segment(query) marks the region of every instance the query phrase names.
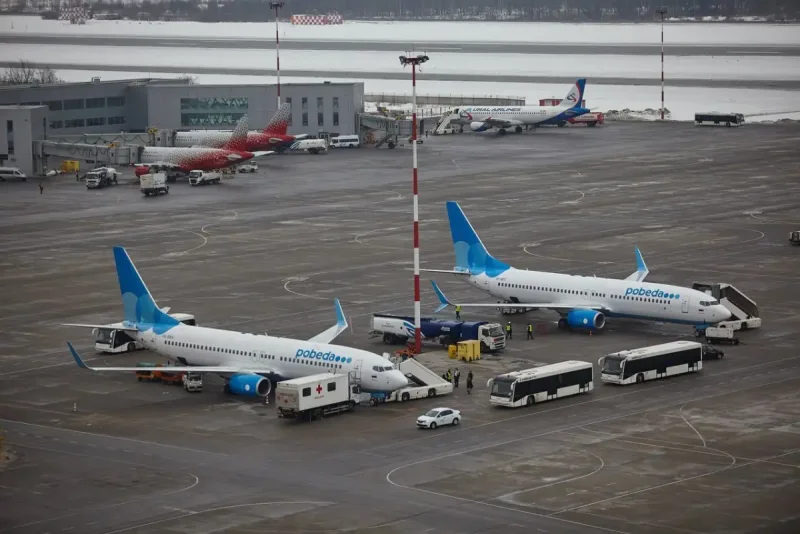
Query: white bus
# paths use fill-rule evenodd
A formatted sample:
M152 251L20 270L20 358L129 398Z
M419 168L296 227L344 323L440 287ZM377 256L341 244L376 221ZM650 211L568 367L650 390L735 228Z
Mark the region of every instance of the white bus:
M93 333L95 340L95 348L97 352L108 353L113 353L131 352L145 348L123 330L118 329L124 327L123 323L108 324L106 327L93 329ZM196 326L196 321L193 315L181 313L169 314L182 323L191 326Z
M593 391L593 364L588 362L574 361L566 361L558 363L509 373L500 375L491 380L490 404L511 407L531 406L536 403L572 395Z
M636 349L622 351L606 355L597 362L601 368L601 381L624 385L693 372L702 371L702 359L703 347L701 343L689 341L676 341L668 343Z

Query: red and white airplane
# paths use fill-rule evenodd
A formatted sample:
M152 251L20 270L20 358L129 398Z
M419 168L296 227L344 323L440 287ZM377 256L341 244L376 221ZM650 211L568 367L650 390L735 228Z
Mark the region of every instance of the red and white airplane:
M139 156L139 162L136 166L135 175L139 176L149 173L151 168L179 170L187 173L193 170L200 170L207 171L224 168L239 164L251 159L273 154L275 151L260 151L252 152L247 150L247 135L249 123L246 115L240 119L232 133L228 137L219 147L142 147Z
M287 134L292 105L285 103L280 105L276 113L263 131L251 131L247 132L246 150L252 151L269 150L281 150L287 148L295 141L307 137L307 134L293 135ZM215 130L194 130L196 131L176 132L174 147L208 147L221 148L231 137L231 131Z

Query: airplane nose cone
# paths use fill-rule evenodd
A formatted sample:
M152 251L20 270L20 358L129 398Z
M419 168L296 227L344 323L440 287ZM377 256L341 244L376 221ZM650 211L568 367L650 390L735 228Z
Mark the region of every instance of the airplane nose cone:
M392 385L395 390L404 388L409 385L409 381L402 372L398 371L393 371L392 374L393 375L391 379Z
M720 306L721 310L720 311L723 318L723 320L727 320L731 318L732 317L732 313L728 309L723 306Z

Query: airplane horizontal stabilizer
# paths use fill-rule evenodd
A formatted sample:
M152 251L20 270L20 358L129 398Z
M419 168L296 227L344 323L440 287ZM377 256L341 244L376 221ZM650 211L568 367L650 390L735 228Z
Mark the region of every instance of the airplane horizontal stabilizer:
M62 324L62 326L67 326L87 328L110 328L109 325L84 324L83 324ZM120 330L128 332L137 332L142 331L137 327L122 327L114 326L113 329L116 330Z
M311 342L322 343L326 344L330 343L343 332L347 329L349 325L347 321L340 303L338 299L335 299L335 306L337 321L336 325L333 326L311 338L307 341Z
M460 275L465 276L469 276L471 273L467 271L453 270L449 270L427 269L420 269L421 272L428 272L446 274ZM410 270L412 269L407 269Z
M66 342L74 360L80 368L98 372L106 371L119 372L151 371L174 372L222 373L242 373L265 374L271 374L275 373L274 369L268 367L246 366L154 366L128 367L91 367L87 365L74 348L70 342Z

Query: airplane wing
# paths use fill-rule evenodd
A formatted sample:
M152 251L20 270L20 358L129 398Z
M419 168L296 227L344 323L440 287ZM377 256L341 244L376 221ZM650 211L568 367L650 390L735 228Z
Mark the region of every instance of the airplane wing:
M253 152L254 156L254 158L253 159L275 154L275 151L256 151L258 152Z
M637 246L635 249L637 267L637 271L628 276L625 280L631 281L642 282L646 277L650 273L645 263L640 251Z
M543 309L549 309L557 311L567 311L575 309L590 309L600 311L608 311L608 307L600 304L588 302L581 302L577 301L573 303L567 302L549 303L545 302L533 303L471 303L453 303L448 300L436 283L432 281L433 288L440 302L440 306L434 312L438 312L449 306L474 307L485 307L489 308L508 307L520 308Z
M337 321L336 325L333 326L311 338L307 341L319 343L330 343L349 326L344 314L343 310L338 299L335 299L335 305Z
M139 332L140 330L136 327L129 327L119 326L121 327L113 326L113 327L107 324L106 325L84 324L62 324L62 326L67 326L87 328L112 328L115 330L120 330L128 332Z
M267 366L257 365L227 366L167 366L113 367L91 367L86 364L74 348L70 342L66 342L74 360L80 368L98 372L108 371L113 372L157 371L170 372L187 372L210 373L241 373L264 374L273 374L275 370Z

